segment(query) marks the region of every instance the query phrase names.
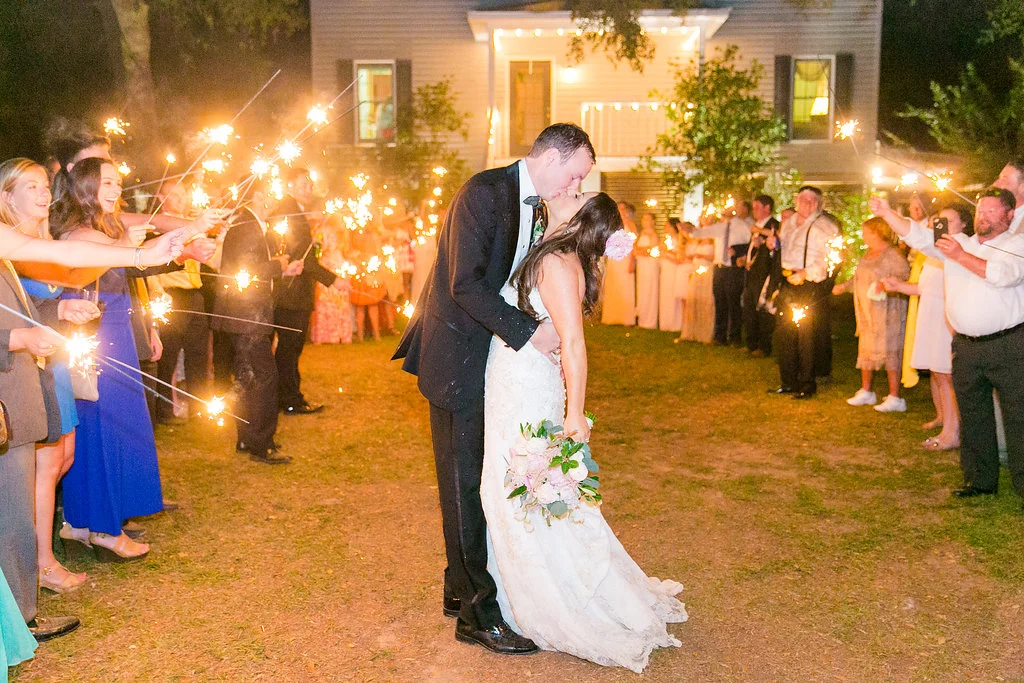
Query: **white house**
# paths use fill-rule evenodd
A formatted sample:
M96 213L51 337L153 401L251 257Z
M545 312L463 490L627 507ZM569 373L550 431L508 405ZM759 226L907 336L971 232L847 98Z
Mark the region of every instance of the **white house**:
M882 0L832 0L827 8L801 9L787 0L713 0L678 16L666 10L645 10L641 22L656 44L655 58L638 74L624 63L614 66L603 53L591 53L577 66L568 57L568 41L577 28L560 3L499 0L311 0L312 67L314 91L329 95L356 81L345 100L362 102L355 117L340 123L340 145L369 145L394 133L395 110L410 101L415 87L451 77L460 108L471 113L469 137L460 150L475 170L507 163L525 153L536 133L557 120L576 122L589 131L598 153L598 163L587 183L636 202L660 195L657 176L629 172L667 124L662 103L651 91L671 89L670 62L695 63L727 44L738 45L743 63L756 60L764 66L761 94L787 123L790 139L782 151L808 181L824 184L861 184L870 173L871 160L858 154L852 143L834 139L836 121L858 119L863 149L876 139Z

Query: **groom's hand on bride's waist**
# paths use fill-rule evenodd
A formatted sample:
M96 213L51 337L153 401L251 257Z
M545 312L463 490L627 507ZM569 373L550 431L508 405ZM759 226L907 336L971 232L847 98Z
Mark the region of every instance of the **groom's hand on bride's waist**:
M554 364L558 364L557 354L560 348L560 340L554 326L551 322L543 322L538 327L530 339L530 343L540 352L544 355Z

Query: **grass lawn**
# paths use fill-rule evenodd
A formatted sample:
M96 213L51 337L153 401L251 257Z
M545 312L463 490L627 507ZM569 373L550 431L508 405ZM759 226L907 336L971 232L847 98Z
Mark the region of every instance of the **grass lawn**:
M1004 477L999 497L954 503L948 491L962 482L955 454L921 450L921 424L933 416L926 380L908 393L909 413L885 415L844 403L859 385L849 324L837 330L836 382L805 403L764 393L779 380L774 360L748 360L744 351L673 343L669 333L598 327L588 329L592 368L588 407L600 416L591 442L602 473L603 511L625 546L650 575L681 580L691 620L671 627L683 648L656 651L642 677L553 653L505 658L453 641L453 622L441 615L441 574L444 558L426 406L411 379L388 360L396 340L348 346L308 347L303 357L304 393L329 407L317 416L282 417L278 439L295 462L286 468L257 465L234 452L234 429L197 422L157 431L166 497L181 502L182 510L142 520L154 549L143 563L70 565L89 573L90 583L72 595L43 597L41 615L78 614L84 623L76 634L40 646L36 659L12 671L15 681L622 681L903 681L1024 680L1024 529L1020 502Z

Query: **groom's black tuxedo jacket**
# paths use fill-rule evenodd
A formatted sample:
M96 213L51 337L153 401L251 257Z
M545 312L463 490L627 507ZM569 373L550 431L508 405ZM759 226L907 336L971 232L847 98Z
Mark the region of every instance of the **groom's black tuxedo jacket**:
M454 412L482 405L485 368L492 335L496 335L513 349L520 350L529 340L539 323L501 298L499 292L509 277L518 241L520 213L518 163L508 167L488 170L474 175L454 196L439 235L437 256L408 327L393 358L404 358L403 369L417 376L419 390L433 405Z

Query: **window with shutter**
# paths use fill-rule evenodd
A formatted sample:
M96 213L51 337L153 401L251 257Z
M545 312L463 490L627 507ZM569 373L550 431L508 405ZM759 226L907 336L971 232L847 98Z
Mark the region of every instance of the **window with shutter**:
M830 140L832 136L832 126L834 107L833 94L834 59L830 57L798 58L793 60L791 115L791 140Z
M368 62L356 61L355 66L356 84L354 89L358 103L356 122L356 142L362 144L376 143L382 141L391 143L395 140L397 127L395 78L396 62Z

